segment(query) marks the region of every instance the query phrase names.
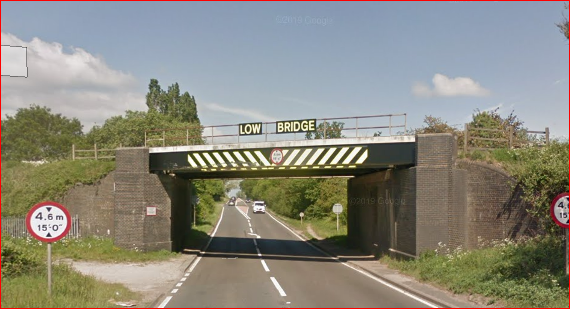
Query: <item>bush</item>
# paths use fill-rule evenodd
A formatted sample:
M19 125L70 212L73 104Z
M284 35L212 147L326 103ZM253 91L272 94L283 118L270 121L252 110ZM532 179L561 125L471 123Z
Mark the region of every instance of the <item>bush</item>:
M1 264L1 274L3 279L16 277L36 271L41 265L40 258L32 251L21 246L17 246L9 237L2 237Z

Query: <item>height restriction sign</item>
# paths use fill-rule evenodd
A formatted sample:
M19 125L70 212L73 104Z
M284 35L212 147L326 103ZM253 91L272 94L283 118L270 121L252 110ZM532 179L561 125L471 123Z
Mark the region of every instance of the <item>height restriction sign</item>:
M71 219L68 210L63 206L54 202L44 202L35 205L28 213L26 219L27 228L33 237L44 242L54 242L64 237L69 231L71 227Z
M550 210L551 216L556 224L562 227L567 229L569 226L569 194L567 193L560 194L552 201Z

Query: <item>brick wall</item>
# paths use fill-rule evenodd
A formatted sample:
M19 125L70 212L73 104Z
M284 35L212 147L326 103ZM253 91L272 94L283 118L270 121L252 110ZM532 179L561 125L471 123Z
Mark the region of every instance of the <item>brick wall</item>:
M405 169L401 170L396 169L379 172L350 179L348 183L348 219L349 223L348 236L350 245L361 249L366 253L378 255L388 253L390 248L410 254L415 254L415 180L414 171Z
M468 172L467 185L467 198L468 210L467 215L468 221L466 232L467 248L477 248L479 239L486 241L509 238L514 239L521 236L535 234L537 227L536 223L527 213L528 204L522 200L523 193L521 187L515 187L515 180L500 168L481 162L476 162L465 160L458 160L457 165Z
M114 171L93 185L84 185L80 184L69 190L61 202L70 212L72 216L78 215L80 224L80 231L82 236L97 236L114 237Z

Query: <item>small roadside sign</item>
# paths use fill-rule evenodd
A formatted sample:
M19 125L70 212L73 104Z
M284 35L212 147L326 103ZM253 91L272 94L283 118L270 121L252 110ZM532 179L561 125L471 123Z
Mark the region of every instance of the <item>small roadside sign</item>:
M568 229L569 225L569 194L567 193L562 193L555 197L551 203L550 212L551 216L556 224L563 228Z
M343 206L340 204L334 204L333 207L333 213L338 214L339 214L343 212Z
M45 202L34 205L28 213L26 217L26 225L28 230L33 237L44 242L54 242L66 236L71 227L71 217L67 209L63 206L54 202Z
M54 202L49 201L34 205L27 214L26 219L26 225L28 230L33 237L43 242L47 243L48 290L48 294L51 295L52 287L52 252L51 247L52 243L59 240L67 235L71 227L71 217L69 211L63 206Z
M301 211L299 215L302 219L304 217L304 213L302 212Z
M284 158L283 150L278 148L274 149L273 149L270 154L270 159L272 163L276 165L280 165L282 162Z

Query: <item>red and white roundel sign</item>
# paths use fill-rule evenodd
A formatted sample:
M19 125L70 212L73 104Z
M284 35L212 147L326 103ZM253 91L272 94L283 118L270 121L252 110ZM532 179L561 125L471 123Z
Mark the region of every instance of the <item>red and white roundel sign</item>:
M284 155L282 150L280 149L273 149L271 152L270 156L271 162L277 165L281 164L284 158Z
M34 238L44 242L54 242L66 236L71 227L71 218L67 209L58 203L52 202L44 202L35 205L28 213L26 217L26 221L27 229Z
M567 193L560 194L552 201L550 210L551 216L556 224L564 228L568 228L569 226L570 215L569 212L569 194Z

